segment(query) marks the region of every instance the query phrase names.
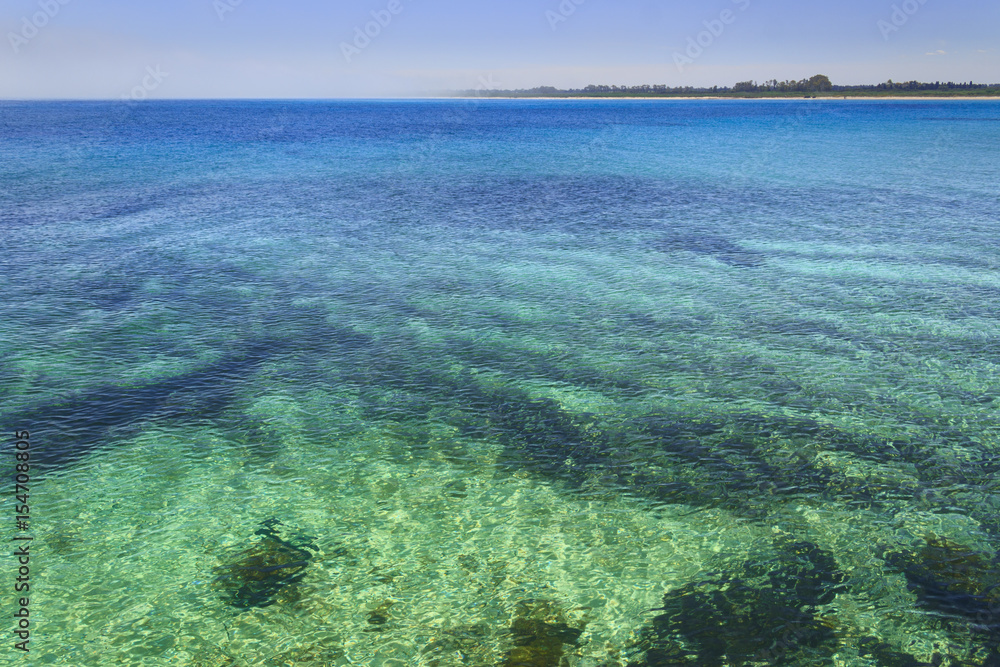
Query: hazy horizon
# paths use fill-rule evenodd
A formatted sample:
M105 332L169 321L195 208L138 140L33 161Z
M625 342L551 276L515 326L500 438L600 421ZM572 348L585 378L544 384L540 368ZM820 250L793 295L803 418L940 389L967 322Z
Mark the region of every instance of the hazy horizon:
M676 1L624 0L613 4L602 0L512 0L502 5L475 5L448 0L371 0L336 5L305 0L278 5L257 0L152 0L141 6L119 0L13 0L0 9L5 55L0 61L0 99L161 99L290 98L303 99L408 97L479 88L522 89L548 85L563 89L599 85L731 86L739 80L803 79L821 72L842 86L909 80L996 83L1000 76L1000 53L994 36L1000 24L1000 4L980 0L943 3L937 0L847 2L806 7L788 0L718 0L693 7Z

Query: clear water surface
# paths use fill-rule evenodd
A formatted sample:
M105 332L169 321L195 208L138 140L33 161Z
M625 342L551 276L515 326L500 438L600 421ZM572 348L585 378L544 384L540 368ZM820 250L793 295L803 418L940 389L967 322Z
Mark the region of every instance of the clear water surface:
M301 102L0 103L0 405L4 466L13 478L13 430L29 429L33 448L31 501L33 665L553 665L591 667L677 665L1000 665L1000 188L1000 103L985 101L427 101ZM5 540L15 537L13 497L5 493Z

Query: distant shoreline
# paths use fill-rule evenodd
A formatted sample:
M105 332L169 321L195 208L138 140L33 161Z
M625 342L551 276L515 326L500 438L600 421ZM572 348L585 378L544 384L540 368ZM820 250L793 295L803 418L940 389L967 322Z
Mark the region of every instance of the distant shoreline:
M727 95L699 95L677 96L660 95L640 96L528 96L509 95L449 96L448 95L423 97L413 99L425 99L486 100L491 99L514 100L660 100L666 101L673 100L684 101L707 100L757 101L780 100L822 101L851 100L928 101L941 100L958 101L981 100L995 101L1000 100L1000 96L985 95L858 95L840 95L805 96L801 95L737 96Z

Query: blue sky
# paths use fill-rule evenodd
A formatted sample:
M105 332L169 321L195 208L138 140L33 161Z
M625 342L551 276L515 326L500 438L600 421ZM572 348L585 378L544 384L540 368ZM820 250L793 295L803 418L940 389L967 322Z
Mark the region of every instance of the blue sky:
M0 98L90 98L295 97L388 96L484 86L514 88L539 86L580 87L590 84L731 85L740 80L797 79L824 72L836 83L876 83L889 79L1000 82L1000 3L995 0L716 0L701 2L672 0L79 0L5 0L0 8Z

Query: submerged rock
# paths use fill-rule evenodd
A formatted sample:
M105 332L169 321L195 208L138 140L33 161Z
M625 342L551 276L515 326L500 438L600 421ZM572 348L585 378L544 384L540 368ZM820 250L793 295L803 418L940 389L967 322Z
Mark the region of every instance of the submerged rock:
M371 627L366 630L368 632L380 632L384 629L383 626L389 622L392 618L390 610L394 603L394 600L386 600L373 610L368 613L366 620Z
M223 565L217 567L212 571L217 575L213 586L221 591L223 599L232 606L242 609L266 607L274 603L280 593L287 596L290 592L294 594L294 587L305 575L308 564L317 548L304 538L282 539L277 529L282 523L275 518L263 522L254 534L263 538L251 546L236 553Z
M929 536L922 547L915 551L891 552L886 557L888 564L903 573L911 590L917 595L919 604L936 614L950 620L966 623L979 643L979 652L983 659L969 664L1000 667L1000 566L996 558L944 538Z
M803 604L812 606L827 604L833 601L837 593L847 590L846 577L839 569L833 554L808 541L782 543L780 560L782 566L767 573L773 588L791 593Z
M503 663L503 667L558 667L563 664L565 644L576 645L582 633L581 629L570 627L562 613L554 603L543 600L522 602L518 605L516 615L511 626L514 646Z
M686 585L665 594L662 611L643 632L639 647L646 652L641 660L630 663L630 667L713 667L753 665L828 665L839 645L831 622L816 615L812 607L829 602L843 586L844 577L832 555L810 543L802 541L786 545L776 563L772 561L751 563L737 576L722 576Z
M1000 632L1000 565L987 555L946 539L930 536L925 539L925 544L917 552L895 552L887 555L887 562L905 575L911 590L917 594L920 604L937 612L968 620L988 631Z

